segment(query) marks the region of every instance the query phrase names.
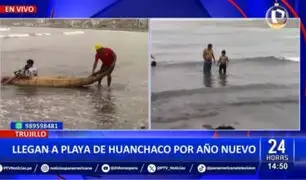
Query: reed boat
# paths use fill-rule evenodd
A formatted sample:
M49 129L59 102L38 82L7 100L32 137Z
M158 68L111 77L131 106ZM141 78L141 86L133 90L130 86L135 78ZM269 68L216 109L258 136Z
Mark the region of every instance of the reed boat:
M107 75L108 71L104 71L106 72L98 72L93 76L85 77L81 78L67 77L60 77L62 76L56 77L40 77L42 76L33 77L29 79L17 79L10 83L9 85L26 86L46 87L66 88L74 88L86 86L90 85L96 82L100 79ZM7 78L11 78L9 77L4 77Z

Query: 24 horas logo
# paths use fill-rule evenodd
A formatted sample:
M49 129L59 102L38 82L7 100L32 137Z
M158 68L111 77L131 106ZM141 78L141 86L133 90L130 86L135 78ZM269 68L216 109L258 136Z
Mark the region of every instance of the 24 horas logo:
M278 29L285 27L288 21L289 17L288 11L284 7L279 5L280 4L276 2L274 5L267 10L265 18L267 23L271 28Z

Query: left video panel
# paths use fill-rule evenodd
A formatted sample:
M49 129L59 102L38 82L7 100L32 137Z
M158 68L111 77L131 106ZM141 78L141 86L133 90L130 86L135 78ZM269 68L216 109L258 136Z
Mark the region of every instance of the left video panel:
M44 122L56 121L63 122L65 129L148 129L148 19L84 19L80 20L44 19L16 20L1 20L1 88L0 129L9 129L11 121L36 122ZM97 66L94 74L92 73L95 60L97 60ZM101 85L98 84L102 77Z

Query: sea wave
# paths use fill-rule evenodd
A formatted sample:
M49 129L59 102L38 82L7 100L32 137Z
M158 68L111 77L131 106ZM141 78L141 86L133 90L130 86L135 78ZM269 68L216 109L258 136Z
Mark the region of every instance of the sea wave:
M159 124L170 123L174 123L182 125L179 121L186 122L186 120L192 120L201 119L202 123L211 123L209 119L220 117L220 122L216 123L225 122L232 124L235 119L240 123L240 120L247 117L250 119L259 119L255 114L244 114L248 111L252 112L252 109L260 114L260 113L267 114L272 117L272 115L276 117L275 113L279 113L280 109L282 111L287 108L291 108L299 105L298 90L298 84L289 84L285 85L273 84L249 84L251 85L237 86L232 86L216 88L202 88L187 90L175 90L152 93L152 121Z
M251 84L247 85L240 86L240 85L235 86L231 86L214 88L207 88L203 87L203 88L180 90L174 90L158 92L152 92L151 100L153 101L159 99L163 99L176 97L183 96L198 94L205 93L205 94L214 93L233 92L245 91L250 90L264 90L283 89L291 89L294 87L298 88L298 84L288 84L284 85L278 84Z
M230 59L230 63L232 64L250 62L260 62L264 63L268 62L273 63L295 63L300 61L300 58L298 57L288 57L278 56L280 57L274 56L266 56L264 57L256 57L244 58ZM158 66L187 66L200 65L204 62L202 61L188 61L177 62L169 60L170 61L166 61L158 62Z
M300 61L300 57L283 57L283 60L284 59L291 61L298 62ZM279 57L281 58L282 58L282 57Z

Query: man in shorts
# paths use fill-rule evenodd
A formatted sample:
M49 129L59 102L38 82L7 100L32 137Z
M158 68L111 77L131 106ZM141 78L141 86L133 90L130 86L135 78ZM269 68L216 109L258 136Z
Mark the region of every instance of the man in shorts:
M203 54L204 65L203 66L203 71L205 75L210 75L211 73L211 71L212 63L216 61L215 58L213 51L213 46L212 44L208 44L207 48L204 49Z

